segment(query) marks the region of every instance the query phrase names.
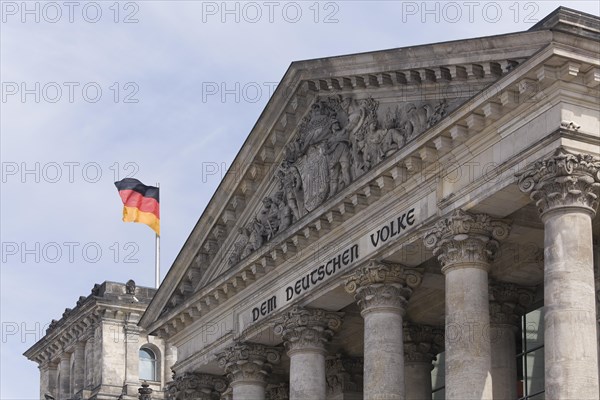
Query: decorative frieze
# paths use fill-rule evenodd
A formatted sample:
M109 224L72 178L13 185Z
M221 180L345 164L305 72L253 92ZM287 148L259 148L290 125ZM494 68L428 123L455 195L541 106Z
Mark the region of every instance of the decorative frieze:
M435 226L424 235L424 242L426 247L432 249L442 266L442 272L454 266L463 264L478 265L484 268L488 268L499 246L499 241L507 238L510 232L510 227L507 221L493 218L485 214L473 214L457 209L450 216L443 218L435 224Z
M224 369L228 376L230 383L242 381L247 382L258 382L265 383L269 373L271 373L272 365L280 362L280 351L274 348L254 343L238 343L218 355L219 363Z
M405 362L432 363L436 358L437 354L444 350L444 329L425 325L419 325L407 322L403 326L404 354L404 358Z
M283 336L285 348L290 353L298 350L313 349L324 351L325 345L342 325L343 313L331 312L320 309L309 309L298 306L294 306L275 322L274 332Z
M219 400L220 396L228 387L226 380L218 376L193 372L187 372L180 376L176 376L174 381L168 383L165 389L166 397L170 400Z
M530 193L530 197L535 203L540 214L563 207L579 207L588 210L593 216L598 208L600 193L600 158L589 154L571 153L563 148L559 148L548 158L535 162L525 171L517 175L520 190L526 193Z
M348 292L354 294L358 305L363 313L382 308L391 308L400 309L403 313L413 290L421 283L422 277L421 272L415 269L407 268L400 264L383 263L383 262L372 260L366 266L360 267L349 277L346 279L345 287Z
M296 138L285 147L285 155L275 174L276 190L269 196L263 198L262 206L245 227L237 231L238 235L229 258L229 264L233 265L268 242L276 235L349 185L356 179L390 156L426 130L436 124L448 114L450 106L446 100L403 104L388 108L383 118L378 117L379 102L371 98L355 99L350 97L333 96L318 98L312 104L309 112L298 125Z
M493 324L501 324L519 326L521 316L525 313L527 308L533 303L534 297L534 291L530 288L524 288L512 283L492 281L489 288L490 322Z

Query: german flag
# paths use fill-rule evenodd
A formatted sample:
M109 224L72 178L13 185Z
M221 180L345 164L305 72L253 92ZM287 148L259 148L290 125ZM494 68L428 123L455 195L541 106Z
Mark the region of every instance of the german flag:
M123 222L136 222L145 224L155 231L157 235L160 235L159 195L159 188L152 186L146 186L138 180L133 178L126 178L120 181L114 183L117 188L124 205L123 212Z

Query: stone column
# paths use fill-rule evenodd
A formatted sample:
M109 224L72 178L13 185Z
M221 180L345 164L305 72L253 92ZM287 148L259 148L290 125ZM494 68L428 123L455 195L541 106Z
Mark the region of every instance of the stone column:
M84 353L85 361L85 367L84 376L85 374L84 383L84 389L92 389L93 385L93 379L94 341L93 332L91 337L90 336L86 342Z
M225 379L219 376L194 372L187 372L182 375L176 376L174 380L169 383L165 389L165 398L175 400L219 400L222 394L227 388L227 383Z
M124 378L125 384L124 393L130 396L134 396L138 392L140 379L139 376L139 367L140 363L139 358L139 350L142 343L140 339L141 328L134 324L140 319L136 313L131 313L128 318L128 322L123 326L125 351L124 358L124 366L125 374ZM160 381L161 377L157 375L157 380Z
M506 238L509 233L509 227L505 222L493 219L486 214L471 214L457 209L452 215L439 221L434 228L425 234L425 246L432 249L442 266L442 272L445 276L445 340L446 362L445 370L446 390L446 400L457 400L492 399L491 356L488 293L488 273L493 256L499 246L498 240Z
M45 399L45 395L48 394L56 398L58 397L56 389L57 371L57 365L47 361L39 366L41 379L40 380L40 399L43 400Z
M533 302L534 290L529 290L510 283L491 281L490 286L490 321L491 325L490 336L492 352L492 372L493 394L494 400L512 400L517 398L516 386L517 381L516 336L522 315L526 312L526 308Z
M272 364L277 364L280 360L280 352L276 349L259 344L249 343L238 343L218 355L219 363L228 375L230 387L232 388L233 400L264 400L267 382L267 378L272 369Z
M544 227L544 302L545 310L544 325L545 383L546 397L553 399L598 399L599 390L598 377L598 364L592 238L592 219L595 215L600 195L600 158L589 155L570 153L560 147L552 156L536 163L519 175L519 188L524 192L528 192L538 208Z
M432 387L431 372L433 368L433 362L438 354L442 351L444 344L444 333L443 329L424 325L418 325L410 323L404 323L404 349L405 371L405 392L406 400L419 400L432 398Z
M386 264L372 260L367 266L359 268L346 280L346 290L354 294L364 320L364 394L365 398L376 400L383 399L404 399L404 361L403 338L403 317L412 289L421 282L421 273L415 270L406 268L398 264Z
M101 323L99 323L93 327L94 337L93 356L92 360L94 360L91 367L92 381L93 387L99 386L102 381L102 364L100 361L103 357L104 352L103 335L103 327Z
M322 400L326 398L326 382L325 359L326 353L325 345L332 337L334 333L341 327L343 314L317 309L311 309L295 306L276 321L274 330L276 334L281 334L290 360L290 400Z
M58 369L58 373L59 377L57 390L59 399L62 400L71 399L70 374L70 363L71 353L66 353L66 352L61 355L59 364Z
M74 347L73 358L73 375L71 379L73 383L72 392L74 394L76 394L84 389L85 369L85 342L77 342Z
M164 382L168 382L172 380L173 373L172 368L175 363L177 359L177 350L175 346L173 346L166 341L166 339L162 339L165 340L164 365Z
M595 281L596 299L596 309L597 331L597 338L598 350L599 368L598 373L599 381L600 383L600 272L597 267L596 270L597 272ZM598 263L598 261L595 262Z

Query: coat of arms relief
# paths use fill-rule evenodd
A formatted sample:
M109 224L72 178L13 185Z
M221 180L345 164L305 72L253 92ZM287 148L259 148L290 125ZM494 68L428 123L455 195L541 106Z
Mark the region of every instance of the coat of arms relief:
M298 125L295 138L285 146L284 158L275 173L276 189L271 195L264 198L260 209L247 225L238 230L239 235L229 256L229 264L233 265L262 246L276 235L335 195L383 160L402 148L407 143L444 118L450 110L456 108L462 100L444 100L403 103L387 107L385 111L380 110L380 103L372 98L361 99L336 97L316 98L307 114Z

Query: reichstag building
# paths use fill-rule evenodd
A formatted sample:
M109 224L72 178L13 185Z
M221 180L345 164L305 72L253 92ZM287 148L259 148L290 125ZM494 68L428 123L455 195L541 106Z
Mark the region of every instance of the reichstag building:
M298 400L372 400L477 399L586 400L599 399L597 292L600 254L600 217L597 213L600 193L600 18L561 7L524 32L297 62L292 63L231 166L193 230L138 324L145 331L178 348L173 378L159 395L169 399Z

